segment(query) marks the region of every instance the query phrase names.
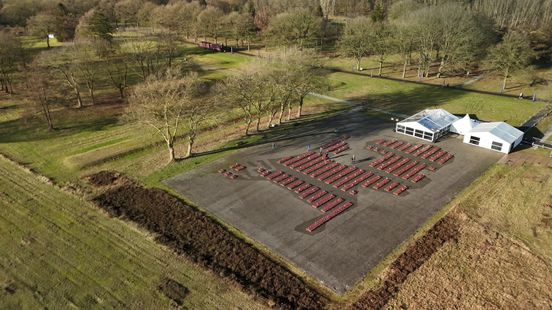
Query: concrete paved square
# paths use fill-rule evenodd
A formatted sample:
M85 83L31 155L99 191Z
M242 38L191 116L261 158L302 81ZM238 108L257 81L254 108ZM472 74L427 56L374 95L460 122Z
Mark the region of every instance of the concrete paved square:
M397 197L381 190L377 191L370 188L360 189L358 195L348 197L355 205L310 234L305 231L305 227L323 214L299 198L297 194L258 175L255 169L260 164L272 169L280 169L314 185L323 184L302 174L290 171L276 162L280 158L305 152L308 144L315 150L322 144L345 134L351 137L347 140L351 149L335 157L336 161L351 166L351 155L356 154L357 166L368 171L370 161L382 156L365 149L367 144L381 138L402 140L414 143L426 142L392 132L393 123L371 117L360 109L355 109L332 118L299 126L287 139L277 142L275 149L268 143L246 149L228 157L167 180L166 184L199 206L272 250L306 272L337 293L343 293L361 279L399 244L406 240L428 219L502 156L498 153L464 144L460 139L450 136L436 143L439 147L454 154L453 160L434 172L423 171L429 176L419 184L412 184L407 195ZM246 165L247 169L239 173L239 177L233 181L216 172L222 168L227 168L236 162Z

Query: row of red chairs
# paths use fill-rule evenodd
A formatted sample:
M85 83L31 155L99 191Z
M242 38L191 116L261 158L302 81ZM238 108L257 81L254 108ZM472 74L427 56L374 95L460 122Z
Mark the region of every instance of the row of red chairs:
M361 186L363 188L365 188L371 185L376 182L380 179L382 178L382 177L378 175L374 175L364 182Z
M315 165L321 162L327 161L328 160L324 157L326 156L320 156L296 168L295 170L300 171L302 171Z
M384 191L389 192L396 188L400 183L394 181L390 183L383 188Z
M260 175L264 177L268 176L271 172L271 171L263 167L259 167L258 166L257 171Z
M422 163L423 164L420 164L415 167L407 173L402 176L402 179L407 180L412 177L412 176L416 174L427 167L427 165Z
M393 174L393 175L398 176L402 175L404 173L409 170L413 167L417 165L419 163L415 161L410 161L410 162L406 164L399 169L394 171Z
M434 162L438 159L448 153L443 150L439 150L439 151L429 157L428 159L430 162Z
M357 168L353 166L350 166L345 169L335 174L331 177L327 179L326 179L325 183L329 185L341 179L346 177L348 175L357 170Z
M322 155L318 153L314 153L302 159L291 164L285 165L287 166L294 169L299 167L310 162L319 158L323 156Z
M322 207L321 211L326 212L345 200L334 195L311 184L305 182L295 177L289 175L280 171L272 172L260 166L257 170L259 174L274 182L279 184L299 194L299 198L308 202L315 208ZM343 168L342 172L328 180L328 185L332 181L336 180L345 176L356 170L361 170L354 167L349 167L341 165L339 166Z
M394 195L399 196L404 192L408 190L408 186L404 185L400 185L398 189L393 192Z
M238 163L236 163L230 167L233 171L234 170L238 172L243 170L246 169L246 166L242 165Z
M320 211L324 213L332 209L342 202L344 201L344 199L339 197L338 197L326 203L320 210Z
M432 146L428 144L427 144L425 145L424 145L415 151L416 152L410 153L414 156L419 156L423 153L429 150Z
M455 156L449 153L448 153L436 162L440 163L439 164L443 165L448 161L454 157Z
M385 178L376 183L373 187L373 189L379 189L391 181L390 180L389 178Z
M272 180L277 177L283 174L283 172L278 170L276 171L275 171L266 176L267 179Z
M321 188L318 187L313 185L306 190L300 194L299 198L304 199L305 199L316 192Z
M346 191L347 191L354 187L365 180L374 175L374 173L372 172L366 172L364 173L350 182L346 184L341 187L341 190Z
M353 205L353 203L347 201L345 202L344 202L334 209L329 213L318 219L307 227L305 231L312 232L322 225L334 218L336 216L340 214Z
M329 193L328 192L324 190L320 190L316 192L311 196L307 199L306 200L309 204L313 204L312 203L320 198L325 195Z
M300 193L308 189L314 185L308 184L310 183L306 183L298 187L293 191L296 193Z
M283 165L288 166L309 156L314 154L316 152L310 151L305 153L304 153L297 156L288 157L284 157L277 162Z
M425 144L417 144L413 145L409 143L403 141L397 140L390 140L380 139L375 143L391 148L396 149L402 152L416 156L420 156L422 158L427 159L432 162L437 162L442 165L455 156L443 150L438 147ZM368 146L368 149L376 149L377 151L377 146ZM430 167L430 170L435 170L435 167Z
M331 161L323 160L323 161L316 164L300 172L302 172L308 175L313 172L314 172L319 169L329 164L329 163L333 163Z
M316 200L312 205L312 207L317 208L323 205L331 200L337 196L330 194L329 193L324 196Z
M388 153L382 157L370 163L369 166L374 167L382 163L393 156L395 154L391 153Z
M394 163L402 159L402 156L396 155L395 155L377 166L375 167L379 170L383 170Z
M440 150L440 148L435 146L436 147L433 147L424 153L419 156L422 158L427 159L427 158Z
M374 145L371 145L367 146L367 148L368 150L376 152L380 154L385 155L389 153L388 151L383 148L378 147Z
M339 172L346 169L347 167L347 166L339 164L337 166L330 170L318 176L318 180L323 181L330 178Z
M324 150L328 148L333 146L338 143L343 142L343 140L341 139L337 139L333 140L321 146Z
M413 177L411 179L412 182L415 183L419 182L420 181L424 178L425 178L425 174L421 173L417 174Z
M343 146L334 151L334 154L338 154L343 152L349 149L349 145L347 144Z
M237 174L233 173L232 172L225 169L220 169L218 172L227 177L230 179L235 179L239 176Z
M289 190L292 190L296 188L305 183L304 181L297 179L296 180L292 182L286 186Z
M333 162L317 170L310 174L310 176L316 178L321 175L339 166L342 166L338 163Z
M342 142L336 144L324 150L329 153L330 152L334 152L335 154L336 150L338 150L344 147L347 147L348 149L348 144L346 142L342 141Z
M388 173L391 173L399 168L410 161L408 158L402 158L402 159L386 169L384 170Z
M338 182L333 183L333 187L337 188L354 179L364 173L365 173L365 171L361 169L358 169L346 176L337 181Z

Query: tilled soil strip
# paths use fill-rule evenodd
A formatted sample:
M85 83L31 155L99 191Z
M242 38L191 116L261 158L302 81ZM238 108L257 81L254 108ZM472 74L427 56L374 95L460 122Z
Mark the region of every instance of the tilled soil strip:
M157 234L157 240L222 276L234 280L252 293L272 301L282 309L323 309L328 301L298 277L273 260L257 250L196 209L187 205L164 191L157 189L147 189L129 179L114 172L101 172L88 178L89 182L95 186L108 186L105 191L93 199L98 206L108 212L111 216L130 220Z
M457 218L453 215L448 215L436 223L425 235L418 240L396 259L391 265L383 281L383 285L377 289L368 291L360 297L360 299L353 304L351 308L355 310L368 309L381 309L399 292L400 286L407 279L408 275L416 270L426 261L443 245L449 241L457 241L459 224Z

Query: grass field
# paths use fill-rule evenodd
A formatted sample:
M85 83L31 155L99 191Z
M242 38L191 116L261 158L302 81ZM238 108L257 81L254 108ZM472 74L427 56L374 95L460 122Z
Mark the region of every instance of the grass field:
M405 80L419 82L434 85L442 85L447 83L452 86L471 90L495 93L500 93L503 77L496 72L485 71L472 73L470 76L459 75L445 76L437 79L436 75L438 65L436 62L432 67L430 77L421 79L417 78L417 67L414 65L408 66ZM548 66L537 67L525 69L513 73L509 76L506 89L504 94L516 97L522 92L525 96L531 96L536 93L538 99L552 100L552 93L549 85L552 81L552 69ZM403 60L399 55L391 55L385 59L382 75L402 80ZM356 70L356 60L344 57L335 57L326 59L328 66L350 71ZM370 75L370 74L377 75L379 64L375 56L363 58L361 64L363 69L363 74Z
M16 292L0 291L0 308L63 308L72 307L167 308L168 302L155 288L166 274L191 289L186 306L193 309L250 308L258 307L246 294L161 248L148 236L128 225L107 218L89 204L39 181L33 176L0 158L0 239L3 249L0 253L0 285L7 287L14 283ZM552 192L549 170L527 166L497 166L454 203L468 216L462 239L458 245L449 245L409 280L401 294L390 306L399 307L405 304L414 308L432 300L421 301L419 291L424 282L432 281L429 295L443 297L443 304L461 297L453 288L462 287L464 280L475 297L474 304L488 300L502 306L509 299L499 294L489 281L504 265L503 261L513 261L516 266L506 266L507 274L502 281L517 277L533 276L540 281L543 274L551 274L539 261L550 258L550 220L542 218L541 198L530 196L535 192ZM70 109L53 116L58 130L49 133L41 119L21 119L21 98L0 95L0 152L61 183L78 183L80 176L103 169L115 169L129 174L152 186L160 186L160 180L227 155L229 151L210 153L166 166L166 152L158 137L146 128L118 121L124 106L109 104L77 110ZM372 106L400 113L409 114L428 107L440 107L459 114L469 113L484 121L505 121L518 126L545 105L504 97L338 72L328 72L332 87L327 94L338 98L363 101ZM200 66L202 77L212 80L220 79L240 65L250 60L247 56L227 53L212 54L199 51L190 45L191 59ZM242 132L241 123L230 122L224 126L218 126L200 136L197 143L200 151L237 146ZM309 97L307 111L323 111L331 103ZM543 292L542 283L527 285L536 297ZM246 143L259 141L263 136L258 134L240 141ZM484 257L484 267L480 272L474 257ZM536 268L529 269L521 264L525 256ZM42 42L29 42L28 47L43 49ZM503 189L508 195L501 197L494 187ZM517 243L523 246L518 252L510 251ZM479 291L479 285L490 292L488 296ZM493 238L494 230L502 236L498 241ZM231 120L237 115L224 115L225 120ZM184 147L182 141L178 141L178 151ZM533 189L517 193L516 188ZM491 250L482 250L489 242ZM511 296L520 292L516 287ZM449 276L447 267L454 271Z
M156 244L151 237L131 226L110 218L91 205L48 184L4 159L0 158L0 241L2 249L0 253L0 308L6 309L69 308L125 308L138 309L169 308L169 301L156 289L164 276L178 281L191 290L184 305L191 309L227 309L231 308L252 309L262 308L237 288L215 276L204 271Z
M25 163L60 182L75 181L77 177L86 172L95 171L94 167L101 166L107 168L115 167L125 171L139 171L139 177L147 177L165 166L166 156L162 145L158 145L160 138L147 128L120 122L117 117L124 111L120 105L111 105L64 111L62 116L54 115L54 121L59 130L49 133L43 125L41 119L25 123L18 119L19 104L10 99L2 101L9 111L9 116L3 116L0 126L0 151L17 160ZM442 107L453 113L470 113L483 120L506 121L514 125L520 124L543 107L543 103L535 103L497 96L465 92L458 90L367 77L344 73L329 73L328 77L332 84L332 88L328 94L339 98L363 100L372 106L407 114L429 107ZM194 60L202 64L203 74L208 78L220 78L229 71L250 59L246 56L228 53L193 55ZM211 140L219 141L221 137L230 132L237 134L240 124L233 124L229 127L221 127L200 137L200 144ZM311 106L327 105L326 101L310 98L306 103ZM238 116L225 113L222 117L228 119ZM210 147L217 147L216 143L209 142Z
M540 309L549 308L552 303L550 296L550 280L552 255L552 170L541 165L527 163L514 165L497 164L460 195L451 203L461 219L459 242L446 244L419 269L410 275L407 281L403 284L397 297L388 304L388 309L421 308L493 308ZM424 290L424 294L419 294L420 290Z

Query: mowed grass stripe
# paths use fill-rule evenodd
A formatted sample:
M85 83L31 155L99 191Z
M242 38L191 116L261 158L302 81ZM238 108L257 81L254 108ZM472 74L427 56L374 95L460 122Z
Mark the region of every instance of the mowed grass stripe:
M90 204L39 181L33 176L4 159L0 159L0 244L3 249L0 253L0 280L2 284L13 282L22 290L12 295L0 297L0 308L14 308L10 305L30 305L24 308L37 308L36 304L50 308L65 308L69 305L85 308L95 307L106 308L167 308L170 302L156 290L160 280L164 275L175 279L192 290L185 303L188 308L219 309L241 307L256 309L261 307L248 296L226 281L216 278L156 244L148 237L118 220L110 219ZM25 300L32 296L34 301Z
M147 270L146 266L136 266L136 270L130 270L121 265L119 261L124 258L123 253L119 253L117 248L113 247L102 249L88 245L86 241L64 228L64 226L80 225L79 221L65 222L66 218L50 219L41 212L52 212L45 206L57 204L46 196L39 192L33 198L32 204L37 207L29 209L25 207L14 209L4 204L0 215L1 219L10 223L17 231L19 239L25 236L21 227L32 227L32 236L35 241L25 248L35 257L49 257L48 261L41 261L41 264L51 267L51 274L61 274L68 279L74 281L75 287L83 286L87 282L92 282L94 288L101 288L110 296L121 305L125 305L124 296L117 296L117 290L111 291L103 288L104 284L114 287L131 284L143 280L134 273L142 267ZM95 253L95 260L84 264L80 264L89 253ZM107 270L100 267L110 263L114 269ZM83 231L82 234L96 234L99 232ZM48 292L48 287L43 290ZM13 231L10 235L14 235ZM108 281L116 281L111 283Z
M87 296L103 296L103 300L111 306L116 307L126 306L124 302L116 296L109 290L100 285L97 281L75 267L70 265L68 261L55 252L56 248L50 248L43 240L42 234L39 238L34 237L33 243L26 246L18 245L10 246L3 243L3 249L7 250L3 258L6 262L11 262L10 268L17 270L19 275L33 286L35 287L35 292L41 296L47 304L66 300L66 304L72 303L79 307L91 306L86 303ZM13 229L11 229L9 235L17 240L21 240L28 235L14 223L0 217L0 225L11 225ZM56 289L56 286L69 280L68 289L62 291ZM64 295L70 296L72 300L70 302ZM87 287L87 290L79 290L80 287ZM78 296L84 294L86 296Z

